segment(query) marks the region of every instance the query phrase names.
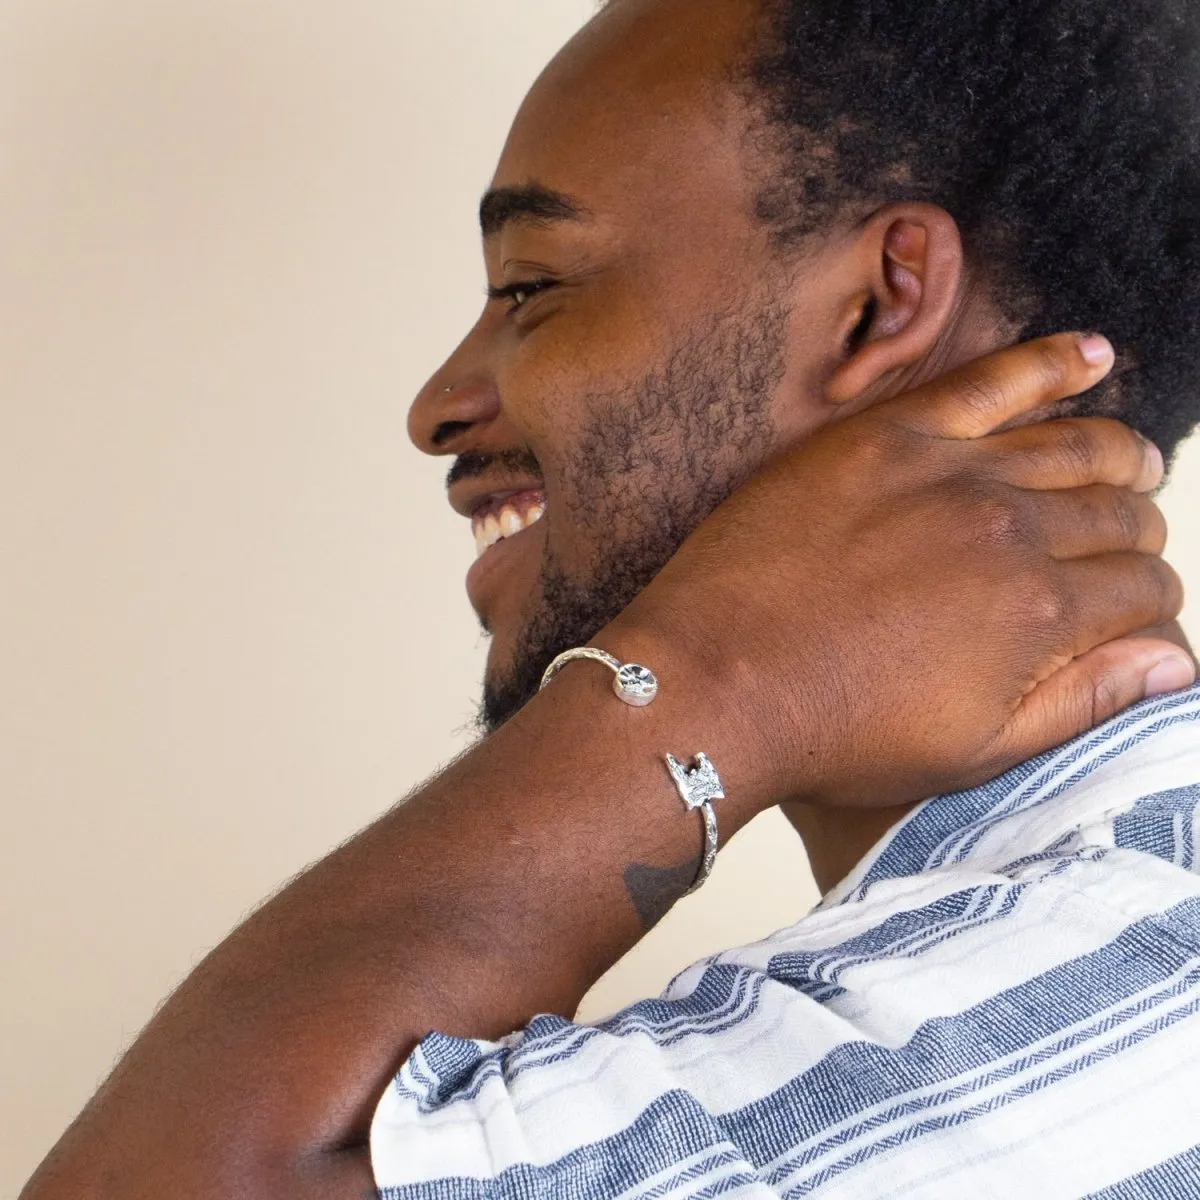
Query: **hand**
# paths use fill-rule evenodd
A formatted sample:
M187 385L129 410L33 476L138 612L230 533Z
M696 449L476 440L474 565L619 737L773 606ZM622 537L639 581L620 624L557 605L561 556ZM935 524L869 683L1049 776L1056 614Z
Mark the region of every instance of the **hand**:
M1093 387L1112 366L1111 348L1099 338L1100 362L1085 361L1080 336L1060 335L1002 351L828 428L772 462L702 523L658 577L596 643L613 645L622 629L648 634L670 656L683 648L714 725L708 747L737 757L739 776L755 761L754 790L765 806L787 799L855 805L895 804L974 785L1097 724L1147 694L1150 671L1166 659L1176 674L1151 678L1151 691L1186 686L1195 670L1185 651L1157 638L1128 636L1174 619L1183 605L1180 579L1162 559L1166 522L1146 493L1162 481L1162 455L1136 432L1112 420L1070 418L1013 426L1037 418L1035 410Z

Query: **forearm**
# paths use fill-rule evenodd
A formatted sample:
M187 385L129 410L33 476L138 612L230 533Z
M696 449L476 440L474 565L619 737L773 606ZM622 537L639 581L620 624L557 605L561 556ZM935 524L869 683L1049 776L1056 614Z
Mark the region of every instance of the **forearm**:
M328 1196L353 1194L325 1183L367 1136L372 1109L394 1070L429 1029L482 1037L506 1033L540 1010L571 1014L585 991L685 888L701 849L700 819L684 811L663 767L663 753L712 755L729 795L719 806L724 839L762 809L786 799L877 808L883 794L898 804L980 783L1142 697L1165 643L1123 635L1178 615L1180 583L1158 557L1164 531L1152 505L1135 505L1123 489L1157 487L1163 470L1136 435L1096 423L1080 454L1080 425L1056 422L990 435L1033 406L1085 391L1103 372L1072 335L1011 350L839 423L775 460L716 509L597 643L660 670L665 691L650 709L630 710L615 701L601 668L578 664L494 735L400 807L296 880L219 947L165 1005L26 1191L25 1200ZM671 629L670 648L645 631ZM797 512L805 519L783 532L780 521ZM359 1150L353 1180L368 1180Z
M703 842L700 818L685 811L662 763L665 751L684 758L706 749L723 773L730 799L719 806L723 838L765 806L741 761L746 755L729 723L704 707L705 689L687 664L670 665L628 640L612 649L646 659L664 674L663 694L649 709L631 710L614 699L606 671L591 664L575 664L517 717L401 805L293 881L212 953L158 1013L52 1157L76 1179L109 1180L99 1195L143 1196L230 1194L230 1171L252 1172L365 1143L373 1107L402 1060L429 1029L476 1037L502 1036L541 1011L571 1015L589 986L634 943L691 881Z

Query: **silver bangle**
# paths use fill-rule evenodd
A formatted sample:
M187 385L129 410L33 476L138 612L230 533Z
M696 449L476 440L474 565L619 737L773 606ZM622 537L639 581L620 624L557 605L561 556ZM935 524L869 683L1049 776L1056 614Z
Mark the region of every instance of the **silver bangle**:
M705 831L705 844L701 865L695 879L685 895L693 894L706 882L712 870L718 851L718 831L716 815L711 802L725 798L722 784L714 766L703 752L696 756L694 766L685 767L671 754L666 755L667 767L688 811L699 809L703 818Z
M703 820L705 841L701 864L695 879L685 895L690 895L703 886L711 873L718 851L718 828L716 815L711 801L725 798L722 784L714 766L704 753L698 753L692 766L686 767L670 754L666 754L666 765L688 812L699 810ZM653 672L640 664L631 663L623 664L613 655L593 647L582 647L569 650L557 656L545 671L538 690L545 688L565 665L574 660L588 660L600 662L615 673L613 691L624 703L636 707L648 706L658 694L658 681Z
M615 674L613 689L618 698L628 705L642 707L649 705L658 694L658 681L652 671L642 665L634 663L623 664L615 657L602 650L586 647L569 650L555 658L543 675L538 691L544 689L563 667L571 661L582 659L597 661L609 667Z

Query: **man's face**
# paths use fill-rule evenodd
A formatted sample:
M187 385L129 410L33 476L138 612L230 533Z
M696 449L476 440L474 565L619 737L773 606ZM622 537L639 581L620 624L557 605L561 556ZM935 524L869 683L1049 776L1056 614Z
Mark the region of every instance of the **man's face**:
M754 213L755 185L748 164L748 117L729 73L754 25L757 0L618 0L562 52L530 93L511 131L482 212L487 276L495 293L474 329L415 400L409 430L422 450L456 457L450 473L451 502L473 522L482 551L466 581L472 603L491 639L481 722L493 730L533 695L543 670L557 653L590 639L653 578L692 529L774 451L797 436L795 405L781 413L779 394L800 387L806 367L791 350L799 313Z

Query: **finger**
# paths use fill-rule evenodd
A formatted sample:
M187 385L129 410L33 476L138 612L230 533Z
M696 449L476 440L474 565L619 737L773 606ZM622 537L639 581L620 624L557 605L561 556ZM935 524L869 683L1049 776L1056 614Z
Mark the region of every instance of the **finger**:
M1117 551L1135 551L1151 555L1161 555L1167 542L1167 522L1160 509L1147 497L1126 488L1098 484L1073 490L1040 492L1031 496L1031 514L1042 534L1042 545L1054 557L1061 560L1087 558Z
M1099 646L1076 658L1038 685L1022 702L1005 736L1005 751L1026 758L1083 734L1143 698L1190 686L1196 680L1196 666L1191 657L1177 646L1157 638L1127 637Z
M1164 472L1163 458L1157 447L1128 426L1107 418L1060 418L995 434L977 443L988 456L994 476L1012 485L1028 489L1075 488L1103 482L1148 493L1161 484Z
M1099 645L1172 621L1178 617L1183 605L1183 585L1178 575L1169 564L1156 555L1125 551L1059 562L1056 576L1060 624L1063 636L1062 649L1075 658Z
M1082 393L1102 380L1115 361L1111 344L1098 335L1060 334L1028 342L996 352L939 377L936 381L881 404L875 411L881 419L889 419L928 436L959 439L979 438L1044 405Z

